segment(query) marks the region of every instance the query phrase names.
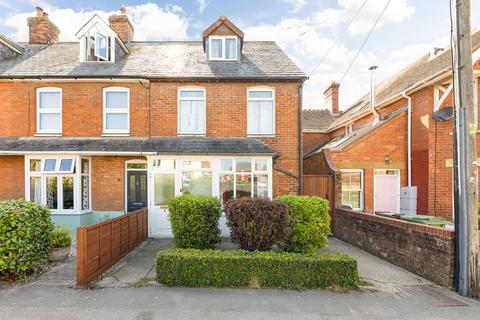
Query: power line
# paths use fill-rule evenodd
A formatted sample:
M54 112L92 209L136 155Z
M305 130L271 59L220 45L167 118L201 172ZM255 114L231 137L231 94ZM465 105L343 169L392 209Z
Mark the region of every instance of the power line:
M386 10L391 1L392 0L388 0L386 4L372 27L365 38L364 39L361 45L357 51L353 59L345 71L339 82L341 83L350 70L354 63L358 57L361 51L365 45L378 23L381 18Z
M317 63L309 74L309 77L313 74L320 65L324 62L326 58L336 45L337 44L340 37L337 37L332 45L323 56L319 62ZM348 29L352 23L356 18L361 10L365 5L368 0L365 0L352 17L345 28L341 33L341 37ZM329 19L325 20L326 21Z

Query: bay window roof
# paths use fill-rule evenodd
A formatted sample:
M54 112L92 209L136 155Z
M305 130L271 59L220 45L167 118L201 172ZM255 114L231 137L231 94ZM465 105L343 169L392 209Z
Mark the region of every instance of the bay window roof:
M266 155L275 156L276 152L257 138L221 138L199 137L161 137L139 138L128 137L102 138L71 138L17 137L0 137L0 154L18 154L35 152L90 153L132 153L169 154L220 154L243 155Z

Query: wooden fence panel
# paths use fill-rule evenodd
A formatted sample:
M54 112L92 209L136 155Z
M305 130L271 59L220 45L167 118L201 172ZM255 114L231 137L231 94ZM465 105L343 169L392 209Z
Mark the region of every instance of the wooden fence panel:
M335 204L334 183L334 175L303 175L303 186L302 190L304 195L317 196L324 198L328 200L330 205L330 211L334 208Z
M94 280L116 263L140 243L148 238L148 212L146 208L143 208L120 217L89 226L77 228L77 286L84 287Z

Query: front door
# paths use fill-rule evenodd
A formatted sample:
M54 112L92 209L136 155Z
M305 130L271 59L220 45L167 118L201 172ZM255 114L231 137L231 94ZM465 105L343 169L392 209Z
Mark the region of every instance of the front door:
M147 173L146 169L141 171L127 171L127 208L128 212L134 211L148 206L147 197L148 192L147 185Z
M150 221L149 222L150 236L155 237L172 237L171 227L169 219L168 203L171 198L175 197L176 193L176 176L174 172L170 173L166 172L153 172L152 177L153 195L149 212Z
M375 170L374 181L374 208L375 212L382 212L399 213L400 205L400 177L399 170L386 169L384 170Z

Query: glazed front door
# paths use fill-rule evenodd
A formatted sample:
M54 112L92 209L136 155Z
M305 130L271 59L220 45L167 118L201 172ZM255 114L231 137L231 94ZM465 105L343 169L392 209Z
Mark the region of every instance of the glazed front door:
M127 171L127 208L128 212L137 210L142 208L147 207L148 203L147 175L147 171Z

